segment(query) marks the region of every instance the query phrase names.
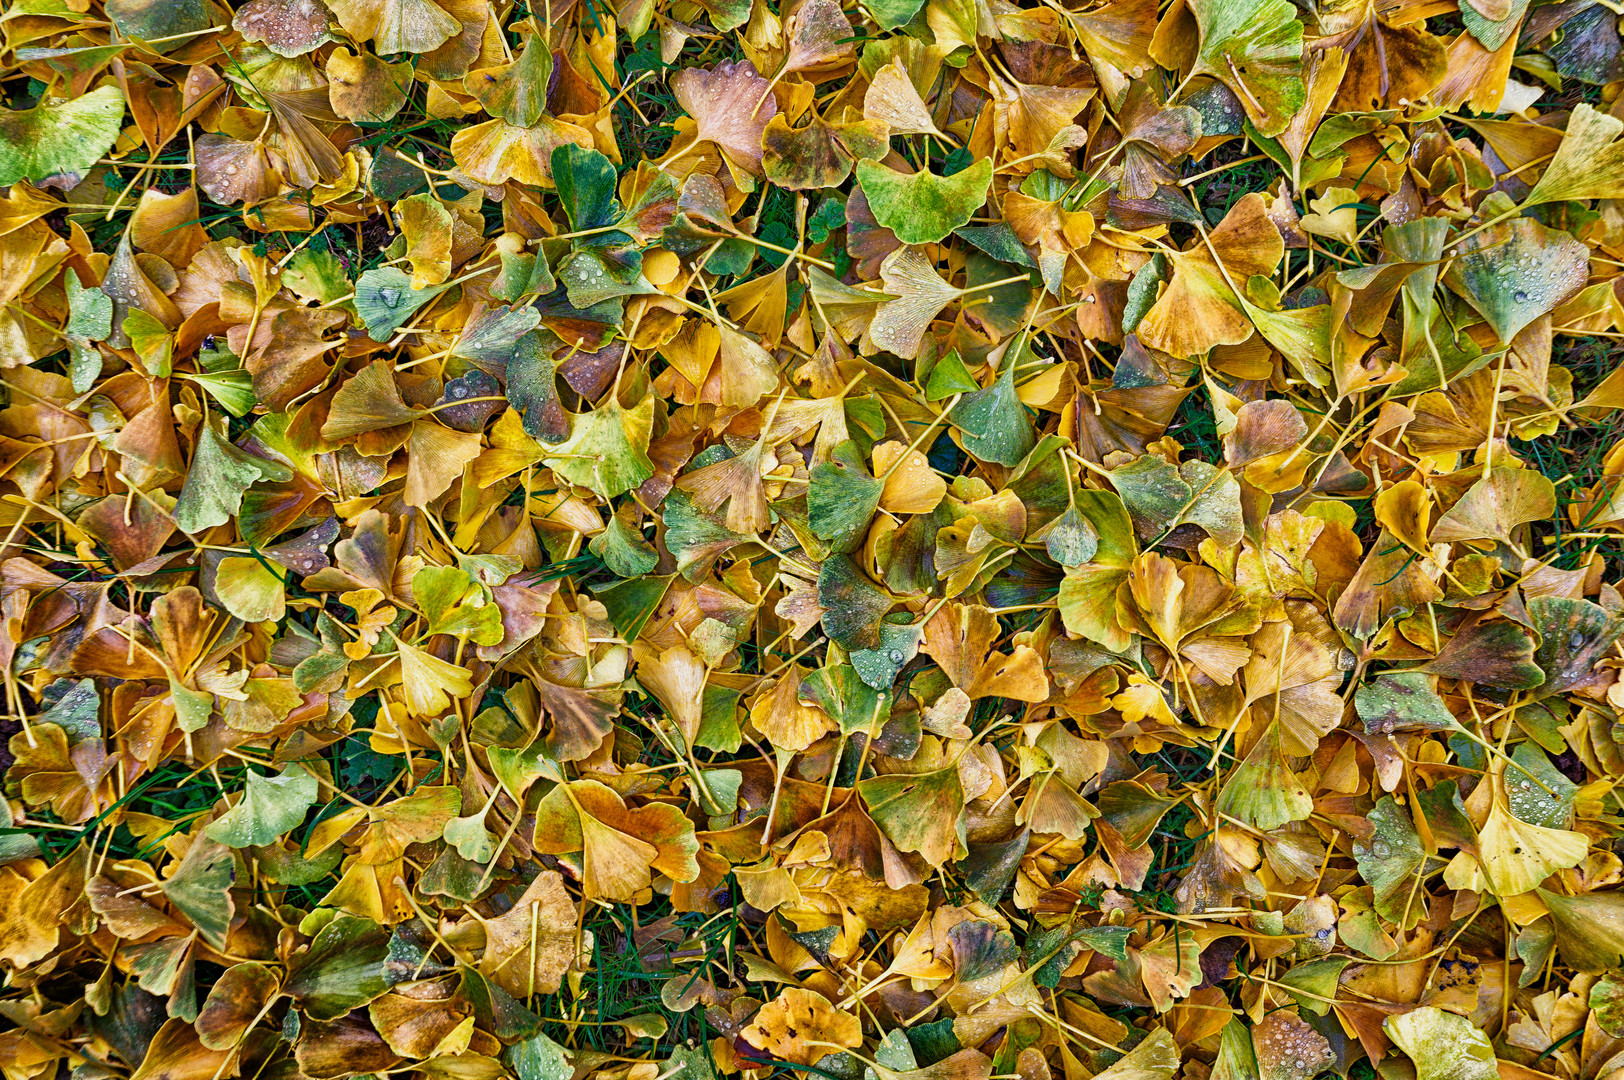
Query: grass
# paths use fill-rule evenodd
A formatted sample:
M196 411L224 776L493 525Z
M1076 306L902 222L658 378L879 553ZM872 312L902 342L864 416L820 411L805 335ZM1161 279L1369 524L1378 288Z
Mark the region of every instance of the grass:
M1551 565L1560 570L1576 570L1596 552L1606 561L1606 577L1615 578L1624 570L1624 538L1591 536L1568 540L1565 534L1592 532L1584 521L1574 524L1568 508L1572 503L1589 501L1587 494L1605 481L1616 486L1620 478L1606 480L1604 472L1605 457L1624 439L1624 413L1616 410L1565 425L1549 436L1529 441L1511 439L1513 450L1555 483L1558 502L1557 514L1547 522L1535 524L1540 546L1535 548L1535 557L1548 558L1557 550ZM1580 400L1624 361L1624 346L1610 338L1560 338L1551 362L1566 367L1573 375L1573 397Z

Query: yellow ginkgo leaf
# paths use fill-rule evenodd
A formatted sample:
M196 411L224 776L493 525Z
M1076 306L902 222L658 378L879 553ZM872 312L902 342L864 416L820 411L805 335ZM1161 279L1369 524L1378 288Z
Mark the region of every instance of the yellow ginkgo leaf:
M404 642L399 642L399 655L403 690L408 713L416 717L432 717L440 715L450 707L452 698L466 698L473 690L471 676L467 670L437 657L425 650Z
M1589 839L1582 833L1530 824L1515 817L1504 802L1497 798L1479 835L1480 856L1490 888L1499 897L1509 897L1528 892L1539 886L1556 871L1576 866L1583 860L1589 848Z

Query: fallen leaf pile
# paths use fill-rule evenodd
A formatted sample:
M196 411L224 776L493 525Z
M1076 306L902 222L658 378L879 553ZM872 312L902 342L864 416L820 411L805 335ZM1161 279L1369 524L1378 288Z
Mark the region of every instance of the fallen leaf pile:
M1624 1074L1624 367L1624 47L1615 3L1531 0L718 0L10 0L0 24L0 635L6 744L0 858L0 1071L5 1080L708 1080L776 1075L851 1080L1602 1080Z

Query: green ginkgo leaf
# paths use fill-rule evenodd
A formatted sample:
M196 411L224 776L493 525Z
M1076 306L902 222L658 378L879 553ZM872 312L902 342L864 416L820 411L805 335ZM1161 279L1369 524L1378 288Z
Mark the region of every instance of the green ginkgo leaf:
M479 645L492 646L500 643L504 635L500 611L493 602L486 602L485 592L464 569L448 566L429 566L417 571L412 580L413 597L428 622L428 633L447 634L468 639Z
M228 848L218 841L204 835L194 839L186 854L169 878L162 883L162 892L172 905L186 917L206 942L223 951L235 904L229 889L234 879L235 859Z
M92 343L104 340L112 333L113 300L98 287L84 287L76 269L65 274L63 280L71 314L63 332L69 343L70 359L70 378L76 393L85 393L93 386L102 369L102 356Z
M211 27L213 14L205 0L107 0L105 10L120 34L125 38L177 48L182 44L182 39ZM161 47L150 50L162 53L168 50Z
M569 142L554 149L551 156L552 173L558 194L573 232L597 229L618 221L620 209L616 197L616 173L613 163L602 153Z
M1459 727L1458 723L1433 688L1433 679L1423 672L1395 672L1381 675L1360 686L1355 693L1356 710L1367 731L1374 735L1390 735L1395 732L1451 730Z
M395 267L379 267L362 274L356 284L353 305L373 340L383 340L403 326L418 310L448 288L445 284L414 290L410 275Z
M1494 1048L1488 1036L1476 1027L1469 1018L1432 1006L1422 1006L1402 1014L1389 1017L1383 1024L1383 1031L1414 1063L1418 1080L1496 1080L1498 1069Z
M651 572L658 563L658 554L636 528L626 520L623 514L618 513L611 516L603 532L591 540L588 548L600 558L611 571L621 578L632 578Z
M1551 229L1530 218L1521 218L1491 227L1459 244L1451 253L1456 255L1443 279L1445 284L1472 304L1502 341L1509 342L1525 327L1580 291L1589 279L1589 248L1566 232Z
M942 769L919 774L901 773L870 777L859 782L857 788L873 819L901 851L918 853L933 866L941 867L948 859L966 855L963 818L965 795L956 764Z
M172 514L175 525L191 536L226 522L238 513L245 493L252 484L261 480L283 482L292 479L292 471L279 463L253 456L235 447L219 434L210 423L200 429L196 455Z
M593 411L574 415L569 438L548 449L547 465L568 482L589 488L601 498L612 498L640 485L654 475L654 467L647 454L653 422L654 398L650 395L632 409L624 409L612 396Z
M319 795L317 777L297 764L290 764L278 775L266 776L249 769L246 773L246 788L241 800L205 830L208 837L231 848L259 847L270 844L301 823Z
M864 731L875 732L884 718L889 716L889 695L878 691L864 681L854 667L847 663L818 669L806 676L801 683L800 694L803 700L814 702L834 720L844 735Z
M1303 105L1306 95L1303 73L1303 25L1289 0L1191 0L1189 7L1200 26L1201 37L1195 72L1209 74L1227 84L1243 105L1252 123L1263 136L1278 135Z
M503 67L472 72L468 81L474 83L476 96L489 114L495 116L516 127L527 128L536 124L545 110L547 89L553 72L553 57L544 37L532 36L514 62Z
M859 542L879 504L884 484L869 473L854 442L848 439L835 447L827 461L814 466L810 472L808 495L809 520L814 533L820 538L830 541L836 550L849 550Z
M526 333L515 342L509 353L506 368L506 398L521 414L524 433L544 443L558 443L567 438L571 429L570 420L559 399L553 350L562 343L546 328L537 328Z
M856 166L857 176L875 219L905 243L914 245L940 242L956 229L968 224L978 208L985 202L993 172L992 160L983 158L962 171L946 177L922 170L909 176L870 160L859 161Z
M847 555L833 555L823 561L818 578L818 602L824 609L822 624L829 638L849 650L874 648L880 645L879 627L882 618L894 604L893 598L867 578L855 562Z
M495 853L494 839L484 824L485 816L483 812L468 816L454 818L444 827L444 839L454 846L463 858L475 863L483 864L489 861Z
M25 179L36 183L57 176L81 178L111 149L121 130L125 107L121 91L115 86L105 86L75 99L45 101L31 109L17 111L0 109L0 188Z
M965 395L950 413L965 450L979 460L1013 467L1019 464L1037 443L1031 417L1018 398L1015 383L1016 358L1024 351L1011 346L1006 352L1002 370L992 386Z

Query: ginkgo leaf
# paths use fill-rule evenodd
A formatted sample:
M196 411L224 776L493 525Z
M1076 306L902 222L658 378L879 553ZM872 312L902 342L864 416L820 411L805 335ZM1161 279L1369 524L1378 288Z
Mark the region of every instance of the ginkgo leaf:
M1245 108L1249 119L1264 136L1278 134L1305 100L1302 76L1303 27L1294 8L1285 0L1195 0L1189 4L1202 32L1195 71L1207 73L1227 84Z
M985 200L992 179L992 162L983 158L960 172L944 177L925 170L905 175L877 162L859 161L856 167L856 174L876 220L907 244L938 243L956 229L967 224Z
M692 825L675 807L657 802L633 809L610 789L594 781L577 781L557 786L543 800L537 812L536 850L553 854L579 853L583 886L588 897L628 901L650 885L652 873L663 873L678 881L690 881L699 874L695 855L699 849Z
M546 107L545 92L552 74L553 64L552 54L545 41L534 34L526 43L514 62L503 66L472 71L464 78L464 88L475 96L488 113L515 127L527 128L537 123Z
M1264 830L1274 830L1291 822L1305 820L1313 811L1313 797L1286 760L1282 748L1279 727L1276 723L1260 738L1245 757L1228 775L1217 804L1222 811L1247 825Z
M956 764L926 773L904 773L872 777L858 782L857 788L871 816L900 850L919 853L931 866L941 867L948 859L961 857L964 853L961 819L965 797Z
M1524 327L1579 291L1588 279L1588 248L1564 233L1549 229L1533 219L1524 218L1496 225L1459 245L1443 281L1477 308L1502 341L1510 342Z
M590 488L601 497L610 498L636 487L653 475L654 468L646 453L653 421L654 402L651 396L628 411L611 397L593 411L572 415L570 436L547 449L546 463L569 482Z
M1545 167L1539 181L1527 195L1525 203L1530 206L1576 199L1624 197L1624 143L1617 138L1624 130L1624 122L1585 103L1579 103L1569 116L1563 137L1552 159Z
M281 464L251 455L230 444L208 423L199 429L197 454L173 511L174 524L184 532L195 534L225 522L237 513L248 487L261 480L280 482L292 479L291 471Z
M1496 799L1478 836L1481 861L1490 887L1497 896L1506 897L1528 892L1539 886L1556 871L1578 865L1589 848L1589 840L1581 833L1530 824L1515 817L1503 801Z
M456 635L482 645L495 645L502 640L503 632L499 609L494 603L487 601L483 590L464 569L454 567L425 566L412 577L412 595L428 622L428 632Z
M749 174L761 175L762 134L767 124L778 112L776 103L768 94L769 83L758 74L750 61L724 62L712 69L688 68L673 74L669 80L672 92L681 108L698 124L695 141L710 141L721 149L730 165Z
M590 948L584 939L577 945L575 905L565 887L563 876L556 871L545 870L537 875L504 915L483 923L485 946L479 964L480 972L516 999L557 992L567 970L590 959ZM580 956L584 946L588 956Z
M245 774L246 786L242 799L207 827L206 833L210 838L233 848L257 847L269 844L301 823L318 798L317 776L297 764L288 766L277 776L262 775L250 769Z
M571 230L581 232L597 229L618 220L620 208L616 196L616 174L613 163L601 153L571 144L553 150L552 166L560 200L568 218Z
M408 712L413 716L430 717L439 715L451 706L452 699L467 697L473 690L472 680L467 670L437 657L425 650L404 642L398 642L402 685Z
M991 386L964 395L951 413L967 451L977 458L1012 467L1020 463L1036 444L1031 420L1020 400L1015 383L1017 362L1020 352L1012 348L1007 352L998 375Z
M918 90L914 85L900 59L895 59L880 67L870 79L863 101L864 114L885 124L892 134L918 134L941 135Z
M1454 506L1442 515L1432 529L1432 539L1442 542L1479 539L1497 539L1512 544L1511 532L1520 525L1549 518L1556 510L1556 490L1550 479L1531 469L1494 468L1469 489Z
M742 1037L751 1045L770 1054L777 1059L810 1066L842 1047L857 1047L862 1043L861 1025L856 1017L834 1008L826 998L814 992L794 987L787 987L757 1012L750 1025L743 1030Z
M930 323L946 306L960 296L961 292L942 279L931 262L915 247L904 247L889 255L881 266L881 279L887 292L896 297L880 304L867 328L866 339L875 346L905 358L916 356Z
M221 560L216 570L215 589L221 603L232 615L249 623L281 620L286 612L286 584L282 576L275 568L258 558L233 556Z
M1465 1017L1433 1006L1422 1006L1388 1018L1383 1022L1383 1031L1414 1061L1418 1080L1491 1080L1499 1074L1496 1056L1489 1038Z
M364 273L356 284L355 306L369 333L378 338L386 338L403 325L425 304L445 290L438 285L414 288L410 277L394 267L382 267Z
M836 446L829 460L812 467L807 495L809 520L814 533L831 543L836 550L848 550L858 543L879 505L884 484L869 473L853 442L848 440Z
M24 180L39 183L60 177L73 184L107 154L119 134L125 110L124 96L116 86L105 86L72 100L48 100L30 109L18 111L0 109L0 187Z
M346 32L356 41L373 40L379 54L410 53L431 53L463 30L460 22L430 0L384 0L378 3L368 3L361 0L328 0L328 5Z
M1143 343L1177 357L1188 356L1209 351L1219 344L1239 344L1254 333L1253 322L1240 310L1240 302L1232 287L1258 275L1272 275L1284 254L1284 240L1267 214L1264 199L1253 193L1238 200L1207 239L1185 252L1170 256L1174 269L1171 283L1138 324L1137 333Z
M234 11L232 27L243 35L245 41L262 43L279 56L290 58L306 55L332 39L329 30L330 11L322 0L252 0Z

